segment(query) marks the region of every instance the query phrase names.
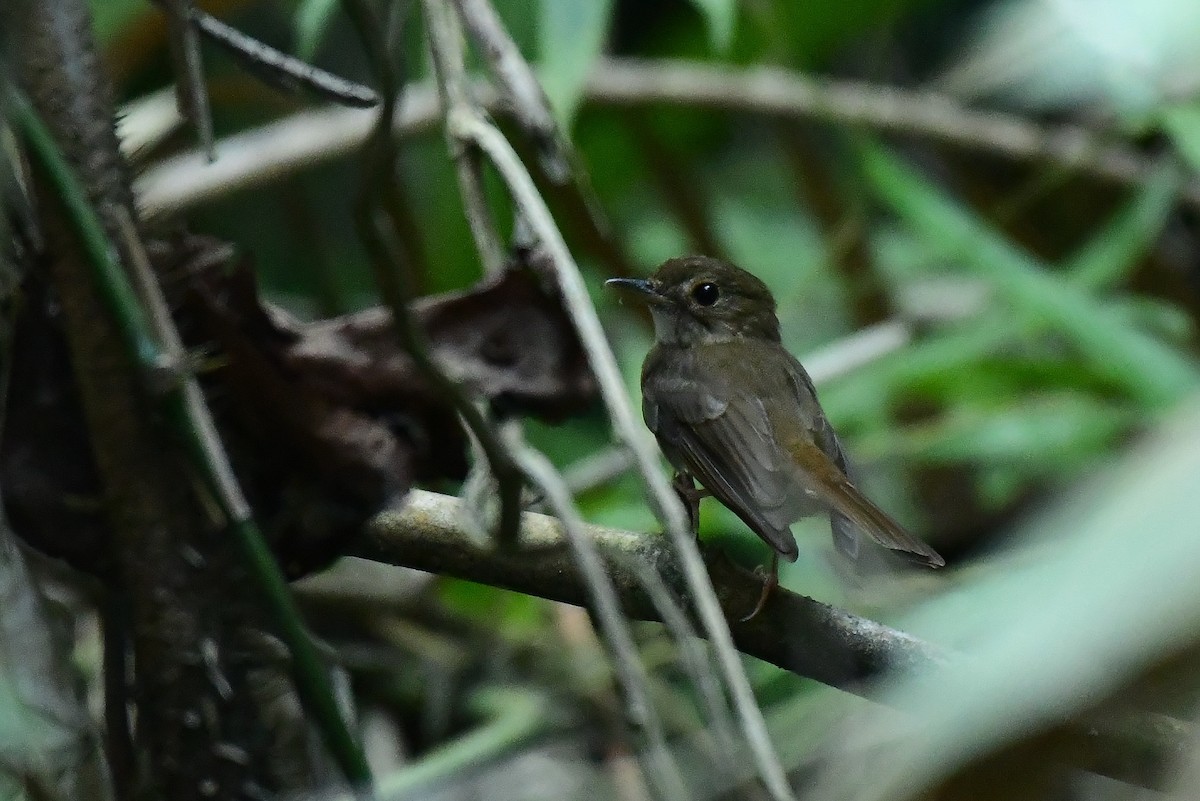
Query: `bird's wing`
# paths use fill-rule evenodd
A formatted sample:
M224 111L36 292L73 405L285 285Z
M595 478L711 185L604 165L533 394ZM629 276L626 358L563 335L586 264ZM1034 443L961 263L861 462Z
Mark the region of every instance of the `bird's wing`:
M659 371L649 379L654 400L643 406L647 421L667 450L673 450L699 482L785 558L794 562L799 552L789 526L799 516L794 510L791 471L769 431L766 410L758 398L740 391L727 380L700 380L684 371Z
M793 360L794 369L790 371L795 391L792 402L781 409L771 408L770 412L787 415L799 415L805 419L810 437L797 436L781 444L793 457L796 465L803 475L805 488L830 508L833 533L837 547L853 559L857 554L857 538L854 530L865 532L880 545L892 550L904 552L931 566L939 567L945 564L944 559L926 543L915 538L856 488L847 475L845 456L835 432L819 407L811 380L801 366Z

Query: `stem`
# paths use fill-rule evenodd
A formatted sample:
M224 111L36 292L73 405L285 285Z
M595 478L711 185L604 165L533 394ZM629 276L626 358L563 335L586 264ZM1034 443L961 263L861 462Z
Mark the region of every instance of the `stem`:
M161 395L164 411L178 434L184 438L191 460L217 498L292 655L294 677L301 700L314 717L328 746L350 783L357 788L369 787L372 781L366 761L342 719L326 671L303 624L279 568L253 520L219 440L214 423L195 379L175 374L180 380ZM172 323L169 331L154 332L150 320L164 324L161 313L147 317L131 284L116 260L107 237L71 171L41 121L23 96L17 94L12 103L18 128L31 150L56 186L99 279L98 284L135 360L151 375L181 368L180 352L170 346L182 347ZM154 306L165 309L165 301L159 296Z

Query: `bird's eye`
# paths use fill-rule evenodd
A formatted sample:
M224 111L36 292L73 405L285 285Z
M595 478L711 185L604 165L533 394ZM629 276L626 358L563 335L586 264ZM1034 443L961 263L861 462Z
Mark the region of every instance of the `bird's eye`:
M696 303L702 306L711 306L717 302L720 296L719 290L716 284L709 282L702 282L695 285L692 290L691 294Z

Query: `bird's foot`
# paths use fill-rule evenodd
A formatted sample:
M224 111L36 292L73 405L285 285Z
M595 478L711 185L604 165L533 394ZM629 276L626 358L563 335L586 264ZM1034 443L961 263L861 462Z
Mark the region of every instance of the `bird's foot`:
M779 554L773 552L769 568L760 565L755 571L755 575L764 583L758 600L753 610L739 621L743 623L751 621L761 612L774 590L779 585L778 570Z
M688 515L689 527L692 534L698 538L699 515L699 504L701 499L710 495L707 491L696 487L693 479L689 474L681 472L676 474L672 482L672 487L682 502Z

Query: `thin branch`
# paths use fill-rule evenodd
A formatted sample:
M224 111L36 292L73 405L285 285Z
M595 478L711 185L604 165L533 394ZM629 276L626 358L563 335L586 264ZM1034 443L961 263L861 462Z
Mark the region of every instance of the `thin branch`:
M827 344L812 351L801 360L814 383L818 385L829 382L858 370L904 348L912 342L914 337L913 327L901 319L891 319L861 329Z
M734 728L721 687L709 666L710 656L702 641L698 638L685 610L659 573L641 558L627 558L627 565L636 575L651 602L661 615L663 623L671 633L678 647L684 669L699 693L703 706L706 711L716 747L717 756L726 768L730 767L729 761L738 750L738 743L734 734Z
M662 104L809 119L923 138L974 151L988 152L1021 161L1038 161L1124 186L1141 186L1165 163L1163 159L1142 153L1128 144L1107 141L1095 132L1073 125L1043 125L1017 115L971 108L934 93L855 82L815 79L800 73L774 68L739 69L668 60L604 59L593 72L584 90L583 103L623 107ZM346 155L368 137L370 117L350 109L306 111L275 123L228 137L221 142L222 159L205 171L195 151L167 160L147 172L139 183L141 198L151 214L178 211L240 188L263 184L285 173ZM434 87L412 87L394 124L399 134L411 134L430 130L438 119ZM1181 188L1180 200L1200 209L1200 181L1192 180ZM495 109L500 97L494 89L477 86L474 95L483 108Z
M289 91L303 89L332 102L354 108L368 108L378 105L380 101L378 94L368 87L341 77L278 50L238 30L200 9L192 8L192 22L198 30L237 59L249 70L271 85Z
M461 18L482 52L518 124L535 144L543 170L553 183L565 184L572 174L570 149L560 131L540 83L489 0L452 0Z
M617 604L615 591L592 543L582 533L583 521L561 476L545 456L520 441L519 428L510 447L514 459L526 476L542 493L564 524L578 566L588 588L599 629L611 653L626 703L628 718L648 737L648 779L656 784L663 798L683 798L684 782L666 748L664 729L649 697L648 679L626 622ZM482 117L483 113L468 95L459 19L442 0L423 0L428 42L444 110L447 144L454 161L467 218L487 272L501 270L503 262L502 246L486 201L482 181L482 162L477 144L456 134L455 119Z
M443 0L423 0L427 32L427 39L445 117L473 108L474 104L468 99L461 30L456 16ZM482 161L477 150L450 136L447 130L447 142L455 167L467 220L486 274L495 274L504 267L504 248L496 228L483 187Z
M550 461L541 453L529 447L515 448L515 459L530 481L542 491L561 522L561 529L572 552L573 562L582 578L587 596L587 607L593 611L604 639L609 648L624 695L628 717L648 738L649 770L645 771L648 780L656 784L666 799L681 799L686 796L683 780L667 749L662 724L649 697L648 678L620 605L608 568L591 538L567 488Z
M1072 171L1078 171L1126 185L1142 184L1163 160L1146 155L1128 145L1111 143L1102 135L1082 127L1070 125L1044 126L1014 114L970 108L947 96L931 92L857 82L815 78L796 72L767 66L744 70L667 60L605 59L593 72L584 98L599 105L664 104L816 119L847 126L860 126L887 133L912 135L973 150L987 151L1019 160L1042 161ZM1189 203L1200 204L1200 184L1193 184L1185 190Z
M180 112L195 129L207 162L215 161L215 148L212 118L207 86L204 79L198 32L192 23L193 5L192 0L162 0L162 6L168 17L168 24L171 56L175 73L177 102Z
M625 474L634 464L633 456L626 447L619 445L610 445L603 449L590 453L567 466L564 470L564 478L573 495L579 495L607 484Z
M538 79L507 30L490 0L452 0L488 66L506 103L506 110L525 134L535 151L534 163L550 186L574 207L570 213L592 241L599 256L605 259L618 276L629 274L628 262L612 234L612 228L597 197L588 173L569 139L560 128Z
M616 362L580 272L542 198L509 143L494 126L476 114L452 116L450 126L452 134L473 142L488 156L506 184L519 211L547 251L566 308L584 348L618 439L625 443L635 455L636 465L648 492L652 508L670 536L681 559L688 590L716 652L718 662L734 700L734 705L768 790L779 801L793 798L786 777L772 746L761 714L730 637L729 629L688 526L685 512L659 466L658 449L635 414Z
M146 171L136 182L137 195L147 217L175 212L219 198L232 192L268 184L296 172L357 153L372 134L379 114L368 110L331 107L297 113L278 121L229 136L219 143L221 158L209 165L199 151L193 150L168 158ZM441 117L436 88L430 84L407 87L392 119L392 127L398 136L432 131ZM494 104L496 96L492 93L488 100Z

